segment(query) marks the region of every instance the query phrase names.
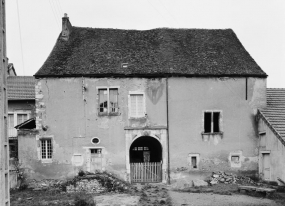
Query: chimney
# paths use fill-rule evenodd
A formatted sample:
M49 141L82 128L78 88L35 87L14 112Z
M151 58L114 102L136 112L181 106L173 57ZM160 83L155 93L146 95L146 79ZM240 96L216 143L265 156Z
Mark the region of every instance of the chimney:
M69 38L70 32L71 34L72 27L71 22L70 24L69 18L65 12L63 19L62 17L62 28L61 39L66 40L66 42Z

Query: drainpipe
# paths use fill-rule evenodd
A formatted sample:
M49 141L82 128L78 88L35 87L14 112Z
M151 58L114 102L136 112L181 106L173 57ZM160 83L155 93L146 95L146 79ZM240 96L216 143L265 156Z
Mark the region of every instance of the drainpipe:
M167 183L170 184L170 158L169 143L169 110L168 103L169 105L168 98L169 100L168 93L168 77L166 77L166 106L167 122L167 141L168 155L167 153L168 157L168 163L167 172L168 178Z

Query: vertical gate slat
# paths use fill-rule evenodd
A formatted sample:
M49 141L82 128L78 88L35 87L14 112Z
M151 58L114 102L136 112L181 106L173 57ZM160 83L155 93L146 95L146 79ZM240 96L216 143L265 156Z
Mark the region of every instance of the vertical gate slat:
M151 180L153 183L153 163L151 166Z

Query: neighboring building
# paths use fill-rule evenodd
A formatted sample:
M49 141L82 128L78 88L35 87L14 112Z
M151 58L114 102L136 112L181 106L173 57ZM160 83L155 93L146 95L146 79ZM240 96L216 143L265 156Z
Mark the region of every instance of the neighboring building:
M273 89L269 88L271 89L267 89L267 107L263 109L259 110L258 116L259 146L259 160L260 164L259 171L260 177L265 180L272 181L276 181L280 183L279 178L285 182L285 118L285 89Z
M24 141L20 157L31 178L63 178L74 175L81 169L89 171L106 170L113 172L129 181L172 182L183 179L187 182L200 175L207 175L211 172L221 170L258 176L258 137L255 117L258 108L266 107L266 75L250 56L231 29L219 30L195 29L169 29L165 28L142 31L136 30L100 29L73 27L70 23L68 17L64 17L62 31L51 53L44 64L35 75L36 81L36 131L26 133L20 138ZM142 177L140 171L147 175Z
M9 76L8 79L8 130L10 158L17 158L18 148L17 137L18 135L15 126L22 123L30 118L34 117L35 109L35 78L32 76Z
M17 163L18 159L18 134L17 130L15 126L22 123L30 118L34 117L35 111L35 78L32 76L16 76L16 73L11 71L15 71L14 67L10 71L7 81L8 99L8 125L7 123L8 131L9 144L10 172L10 188L14 188L18 185L17 180L18 176L17 172L14 167L15 163ZM11 65L9 63L10 67L11 69Z

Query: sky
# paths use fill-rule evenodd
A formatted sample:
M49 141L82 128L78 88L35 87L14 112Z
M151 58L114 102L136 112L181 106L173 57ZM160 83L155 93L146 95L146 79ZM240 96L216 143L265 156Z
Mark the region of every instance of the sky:
M174 28L188 28L223 29L232 28L243 45L260 67L268 74L267 87L272 88L285 88L285 0L79 0L6 0L6 24L7 46L7 55L9 59L9 63L13 63L18 75L34 75L44 63L54 46L61 29L62 18L66 12L70 21L73 26L83 27L102 28L135 29L144 30L163 27Z

